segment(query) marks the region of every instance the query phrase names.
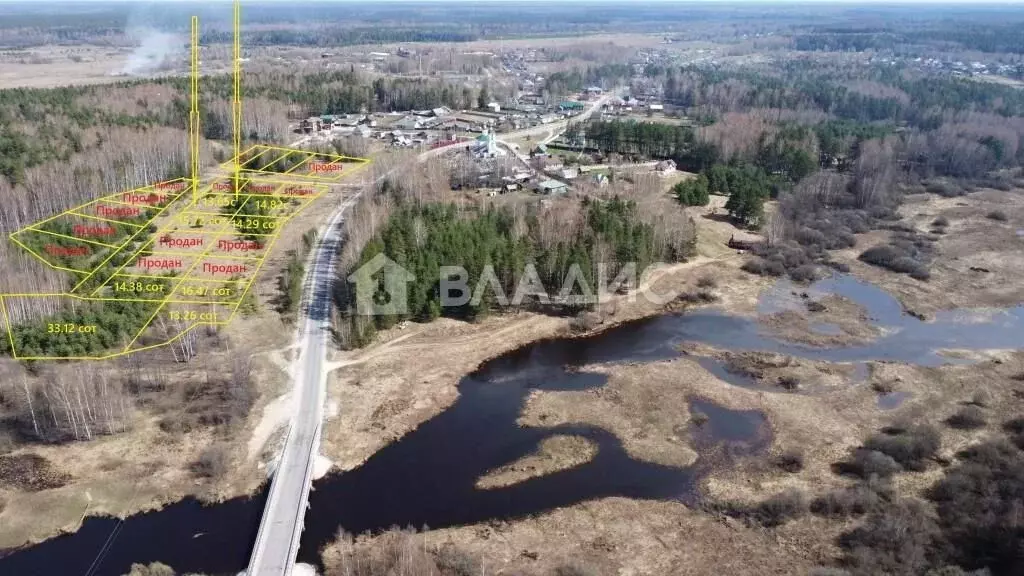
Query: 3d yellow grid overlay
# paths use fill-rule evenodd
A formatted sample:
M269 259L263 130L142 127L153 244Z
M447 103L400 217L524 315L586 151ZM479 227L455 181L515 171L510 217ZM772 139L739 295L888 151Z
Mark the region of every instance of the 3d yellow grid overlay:
M287 222L327 192L329 186L366 167L370 160L261 144L240 151L241 113L240 50L238 39L239 18L236 6L235 81L235 156L220 167L229 174L199 180L198 48L198 19L192 18L192 108L189 115L190 177L165 181L96 199L10 233L10 240L47 265L72 275L73 287L66 293L20 293L0 295L0 319L6 331L14 358L21 360L58 360L107 359L172 344L197 327L227 325L239 311L280 234ZM64 309L90 301L151 303L152 313L132 337L97 355L38 355L19 350L13 331L26 325L17 323L15 313L22 299L48 299L52 309ZM45 318L34 320L30 329L81 338L96 334L96 326L63 324Z

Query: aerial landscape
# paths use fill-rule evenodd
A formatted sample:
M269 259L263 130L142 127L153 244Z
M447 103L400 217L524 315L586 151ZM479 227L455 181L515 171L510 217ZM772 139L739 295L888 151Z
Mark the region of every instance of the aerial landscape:
M0 576L602 576L606 575L1013 576L1024 574L1024 4L831 2L348 1L0 1Z

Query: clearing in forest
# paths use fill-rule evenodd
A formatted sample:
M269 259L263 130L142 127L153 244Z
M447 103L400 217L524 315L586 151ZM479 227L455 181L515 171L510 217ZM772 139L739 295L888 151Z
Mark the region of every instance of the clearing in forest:
M368 159L257 145L228 162L240 168L234 175L211 178L194 187L188 179L170 180L94 200L11 233L10 240L47 265L70 275L70 287L66 292L0 294L0 322L7 337L0 341L0 349L21 360L104 359L170 344L187 337L195 327L225 325L254 299L248 292L287 221L327 192L329 185L366 166ZM47 310L46 317L38 318L38 310Z

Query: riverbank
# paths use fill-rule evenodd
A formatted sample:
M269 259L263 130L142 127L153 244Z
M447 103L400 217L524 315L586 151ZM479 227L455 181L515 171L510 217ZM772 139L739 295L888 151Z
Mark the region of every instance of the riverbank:
M162 508L189 497L212 503L255 494L267 478L267 467L276 456L278 443L291 412L287 402L293 326L278 313L279 275L289 262L288 250L301 246L303 234L323 219L316 211L306 210L294 218L290 226L283 230L251 290L257 305L217 330L197 329L196 359L181 363L167 346L119 360L45 364L34 367L38 375L15 361L0 362L0 418L11 404L23 401L22 378L46 378L58 374L72 382L91 376L124 387L130 403L130 418L125 430L111 434L96 433L92 440L45 443L12 439L2 452L7 459L43 458L48 471L62 478L61 485L41 490L6 481L0 471L0 550L14 548L78 530L88 516L124 517ZM338 201L337 190L320 202ZM29 481L37 473L29 469Z
M765 414L775 439L767 454L713 470L701 485L702 495L712 501L753 504L791 488L813 496L851 483L833 468L870 434L896 420L928 421L941 427L944 457L991 434L991 427L1020 411L1024 353L1010 350L949 351L949 358L971 358L971 365L920 366L897 361L834 362L722 349L702 344L686 344L677 358L654 362L587 365L583 370L607 376L606 385L585 391L533 391L519 417L520 427L542 429L571 424L597 426L612 433L632 458L672 466L690 465L696 456L687 429L693 423L688 407L694 398L705 398L733 410L757 410ZM812 515L769 529L673 502L611 497L584 502L522 519L433 530L422 537L434 546L452 546L489 560L495 573L542 573L582 558L594 574L705 574L713 568L736 574L793 574L832 562L840 553L835 540L851 523ZM947 233L937 240L931 281L923 282L862 263L856 258L865 248L887 241L890 231L874 231L860 236L856 249L837 252L835 259L850 266L853 276L866 279L896 297L902 308L926 319L951 308L996 309L1024 302L1019 228L1024 227L1021 194L987 190L959 198L913 197L900 209L905 221L926 233L939 216L951 220ZM569 333L565 321L515 319L520 328L501 333L506 324L414 326L414 335L386 334L395 344L380 343L361 366L349 366L331 389L382 390L381 397L405 396L407 400L376 409L377 419L363 418L363 426L378 427L392 440L443 410L455 397L459 377L493 354L519 347L525 341ZM815 299L821 306L808 306L798 284L784 294L794 305L772 309L760 297L773 282L738 270L743 258L732 258L706 239L724 232L701 224L702 264L661 277L655 286L687 292L705 274L715 278L716 308L758 321L766 333L808 346L858 347L894 331L871 322L866 307L834 294ZM478 487L510 486L580 465L594 458L593 445L581 436L560 436L539 445L534 453L497 468L479 480ZM981 390L985 390L987 425L975 430L958 430L943 423ZM937 479L941 469L901 474L895 482L902 494L914 495ZM662 307L643 303L618 307L616 322L658 313ZM709 371L701 358L711 358L747 378ZM797 453L800 470L785 470L776 463ZM985 216L997 208L1007 213L1008 222L995 222ZM328 564L340 554L337 543L325 551ZM373 547L374 537L362 537L356 545ZM348 467L361 460L361 454L350 451ZM499 334L496 348L488 333Z
M393 329L369 349L334 356L322 453L341 468L316 483L300 556L315 563L324 544L329 569L339 526L358 532L399 524L449 526L423 535L432 542L478 551L492 562L487 571L543 574L569 560L581 560L598 573L706 573L713 567L731 567L736 574L804 572L837 556L835 538L850 522L808 515L771 529L721 514L718 504L756 504L789 488L811 495L850 483L832 468L869 434L899 419L927 420L941 427L943 461L952 459L956 450L992 433L1002 420L1021 410L1023 353L984 347L986 342L1003 342L1019 318L1009 311L999 324L979 324L998 316L965 309L951 319L939 310L927 324L900 310L907 307L867 284L819 283L801 292L739 270L743 259L720 251L665 270L643 289L715 296L716 303L697 306L675 302L668 309L689 306L686 314L646 317L666 311L662 305L623 296L589 335L573 332L571 319L524 314L490 318L472 325L448 320ZM162 561L181 570L210 571L201 561L210 550L219 550L217 569L235 570L243 564L252 538L238 526L257 525L259 499L235 498L207 508L185 500L158 512L127 518L105 570L139 561ZM118 522L90 519L80 533L33 547L9 559L13 566L39 566L60 557L61 569L87 564ZM263 424L274 393L266 393L235 439L240 455L274 437L274 426ZM985 422L975 429L954 429L943 422L967 404L981 406ZM900 474L894 482L910 495L931 483L940 471L935 467ZM764 295L780 289L788 321L772 323ZM837 327L821 336L828 349L800 344L801 338L813 338L817 324ZM957 334L983 334L963 350L948 351ZM268 350L266 361L284 379L285 357ZM766 436L750 429L751 417L765 423ZM959 255L939 251L936 267ZM941 357L974 364L942 366ZM1020 250L1015 244L1001 244L990 250ZM374 546L376 536L362 536L361 545ZM848 291L842 296L817 294L830 289ZM986 295L974 305L994 306ZM258 480L258 463L248 463Z

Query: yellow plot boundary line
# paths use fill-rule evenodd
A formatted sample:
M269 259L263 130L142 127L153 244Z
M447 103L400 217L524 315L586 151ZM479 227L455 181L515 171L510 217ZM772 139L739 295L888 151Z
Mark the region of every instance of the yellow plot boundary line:
M55 269L80 274L89 274L89 271L77 270L58 266L49 261L44 257L37 253L15 237L16 233L20 235L21 231L10 234L9 239L17 244L35 257L43 263Z
M270 166L275 164L280 161L283 160L293 153L289 150L280 156L276 157L271 161L260 168L255 170L251 168L243 166L244 169L248 171L263 172Z
M98 198L35 223L10 235L10 239L38 259L52 268L85 276L66 294L0 294L0 303L14 358L21 360L103 360L172 344L200 325L226 325L235 317L279 239L282 225L329 191L322 183L335 183L371 163L369 159L285 147L254 145L242 152L242 86L241 75L240 6L237 0L234 4L234 44L233 57L234 95L232 104L233 142L234 158L222 164L222 168L234 167L230 179L236 201L240 197L239 183L255 181L242 176L243 172L281 178L270 182L278 185L273 194L246 194L247 198L218 230L186 231L170 230L180 225L177 217L164 224L88 297L72 293L94 276L114 257L125 253L138 236L184 197L189 187L175 195L167 184L191 182L192 200L178 215L189 214L220 216L224 215L190 211L197 205L201 190L198 171L200 139L198 101L198 17L191 17L191 106L189 118L190 178L179 178ZM101 301L159 303L154 312L129 343L120 351L102 355L70 357L38 357L18 356L7 304L12 297L67 297L83 301ZM122 273L125 267L154 245L161 232L166 235L174 232L213 235L213 241L235 230L234 220L246 203L255 197L271 197L303 200L291 213L283 216L251 216L280 223L272 234L241 234L244 236L267 238L262 257L242 257L210 254L217 243L211 242L200 255L171 252L151 252L153 256L169 255L196 258L183 276L154 276ZM38 232L111 249L112 253L90 272L57 266L19 240L16 235L25 232ZM193 322L166 341L129 350L167 304L188 304L223 307L232 310L226 320ZM124 242L116 246L43 230L37 227L66 215L121 225L137 229ZM158 207L123 201L124 194L164 193L170 199L143 224L115 220L82 213L88 207L106 203L151 210ZM94 295L116 278L150 278L168 282L169 294L163 298L107 298ZM190 276L200 262L210 258L259 263L247 281L197 278ZM197 300L176 300L175 295L183 285L193 283L244 284L238 301ZM331 178L293 173L316 159L325 159L330 163L349 162L359 164L351 170L343 170ZM285 152L260 170L242 169L241 158L254 151L260 156L269 152ZM296 153L302 155L302 160L282 173L263 171L269 166ZM314 190L314 194L278 193L290 186L302 186ZM213 189L218 178L214 178L206 189L210 196L219 196Z
M117 250L97 266L91 273L72 288L72 293L87 281L100 269L117 254L124 250L145 228L141 228L121 245L121 248ZM160 209L159 212L149 221L151 222L160 216L169 208L176 203L172 202Z
M146 227L153 220L147 221L147 225L142 225L126 222L114 220L92 215L83 214L76 212L77 208L74 208L62 215L68 215L73 216L116 224L128 226L141 229ZM37 226L42 223L34 224L31 226Z
M235 317L241 304L244 300L252 286L255 284L255 280L259 272L269 256L269 255L274 243L276 243L277 238L274 238L270 243L267 250L267 254L253 272L251 281L247 283L238 302L231 314L225 322L228 323Z
M116 277L131 278L139 278L165 280L175 281L176 283L191 282L224 283L231 282L231 280L222 280L201 278L174 276L156 276L140 274L117 274Z
M263 258L254 256L251 257L218 255L214 254L207 254L207 252L214 247L212 245L202 252L198 253L182 253L171 251L165 251L153 252L146 257L155 257L170 256L209 259L221 259L245 261L251 262L260 260ZM221 235L225 234L222 231Z
M284 198L295 199L318 198L327 192L327 190L323 190L316 194L287 194L281 193L259 194L255 193L246 195L256 198ZM226 197L233 197L233 193L211 192L201 198L200 201L208 198L217 196ZM294 186L294 184L285 183L277 189L282 189L286 186Z
M34 232L53 236L93 245L99 246L112 249L117 249L119 246L102 243L95 241L87 240L60 233L30 227L22 230L21 232Z
M113 272L109 277L90 293L90 297L93 296L108 284L113 277L117 275L132 262L136 260L142 252L149 248L156 241L155 234L153 238L150 239L140 247L136 249L134 253L126 259L124 263Z
M204 235L219 234L221 233L213 231L197 230L180 230L174 233L177 234L185 234ZM278 233L268 234L264 234L246 233L246 236L271 237L276 236L279 234Z
M160 312L167 304L166 298L157 308L152 315L137 333L133 339L124 347L123 352L127 352L149 326ZM202 254L202 255L195 260L183 276L187 278L199 263L206 258L207 254L212 248L212 243ZM242 204L232 217L236 216L244 204ZM175 294L173 292L167 296L169 298Z
M13 333L13 327L10 321L6 306L6 299L4 295L0 295L0 309L2 309L5 323L8 333L9 339L11 346L12 358L18 359L17 351L14 340Z

